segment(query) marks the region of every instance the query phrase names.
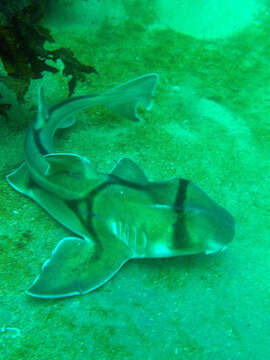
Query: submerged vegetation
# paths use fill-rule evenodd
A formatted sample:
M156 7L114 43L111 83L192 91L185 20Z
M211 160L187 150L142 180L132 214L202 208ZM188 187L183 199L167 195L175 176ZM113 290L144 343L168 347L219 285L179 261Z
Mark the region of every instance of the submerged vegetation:
M39 23L46 15L50 1L46 0L27 0L20 2L14 0L10 1L2 1L0 7L0 56L4 67L8 76L0 76L0 82L4 83L7 87L15 91L18 100L22 101L32 79L37 79L41 78L44 71L55 73L59 71L56 67L47 64L47 60L51 60L55 62L59 59L64 63L63 75L70 77L68 84L69 88L69 96L73 93L78 80L84 80L85 75L96 71L94 67L80 63L74 56L73 52L69 49L61 48L54 50L46 50L44 47L45 42L55 42L49 30ZM0 115L4 115L7 119L7 111L11 105L8 104L0 104Z

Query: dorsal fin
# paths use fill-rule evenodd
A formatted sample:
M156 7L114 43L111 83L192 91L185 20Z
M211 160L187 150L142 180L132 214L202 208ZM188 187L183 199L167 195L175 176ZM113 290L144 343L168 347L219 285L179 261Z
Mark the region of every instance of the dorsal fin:
M126 158L122 158L116 165L113 169L111 173L113 175L123 180L135 183L139 185L144 185L148 184L148 180L146 176L142 170L141 170L137 164L130 159Z

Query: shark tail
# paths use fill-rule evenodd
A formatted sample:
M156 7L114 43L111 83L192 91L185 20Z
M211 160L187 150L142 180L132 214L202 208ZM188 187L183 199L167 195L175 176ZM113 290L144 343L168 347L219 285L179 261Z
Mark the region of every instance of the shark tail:
M133 121L137 121L141 120L138 114L137 110L139 103L145 106L147 110L150 110L152 106L152 98L155 92L157 86L158 80L158 74L154 73L150 73L121 84L114 87L104 92L99 96L103 105L110 109L117 114L128 119Z

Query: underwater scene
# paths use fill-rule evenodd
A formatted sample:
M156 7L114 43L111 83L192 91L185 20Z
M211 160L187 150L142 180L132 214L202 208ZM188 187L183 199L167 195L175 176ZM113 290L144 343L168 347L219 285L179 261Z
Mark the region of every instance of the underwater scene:
M0 360L140 360L262 360L270 358L270 189L268 183L270 168L270 0L27 0L1 0L0 7L0 157L1 165L0 194Z

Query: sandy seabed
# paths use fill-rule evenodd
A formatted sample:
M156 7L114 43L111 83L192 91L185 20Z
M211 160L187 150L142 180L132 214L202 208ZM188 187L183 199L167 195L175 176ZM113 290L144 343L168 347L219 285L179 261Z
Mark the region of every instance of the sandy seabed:
M4 175L15 169L23 159L23 143L26 129L35 115L37 87L42 83L50 106L67 97L67 79L60 74L45 73L43 79L33 81L25 98L25 104L17 104L13 93L1 85L1 92L13 105L8 122L1 118L0 144L1 172L0 189L0 359L53 360L135 360L139 359L182 360L263 360L268 358L270 337L270 289L269 161L270 145L269 104L270 18L262 2L222 1L218 10L212 1L198 1L198 7L193 12L186 2L166 1L149 2L115 1L112 8L108 2L63 0L56 3L46 21L56 42L50 46L71 48L78 59L95 67L99 73L90 75L86 82L78 84L74 95L95 93L148 72L157 72L161 77L151 112L141 111L145 121L134 124L118 118L105 109L92 109L79 115L75 126L60 133L56 138L57 149L87 156L100 171L109 172L120 157L129 157L143 168L148 177L153 180L183 177L197 184L217 202L233 214L237 224L235 238L226 251L219 254L130 261L108 283L88 295L54 301L32 299L24 293L59 240L70 234L34 203L13 190L7 183ZM73 8L73 14L66 22L61 15Z

